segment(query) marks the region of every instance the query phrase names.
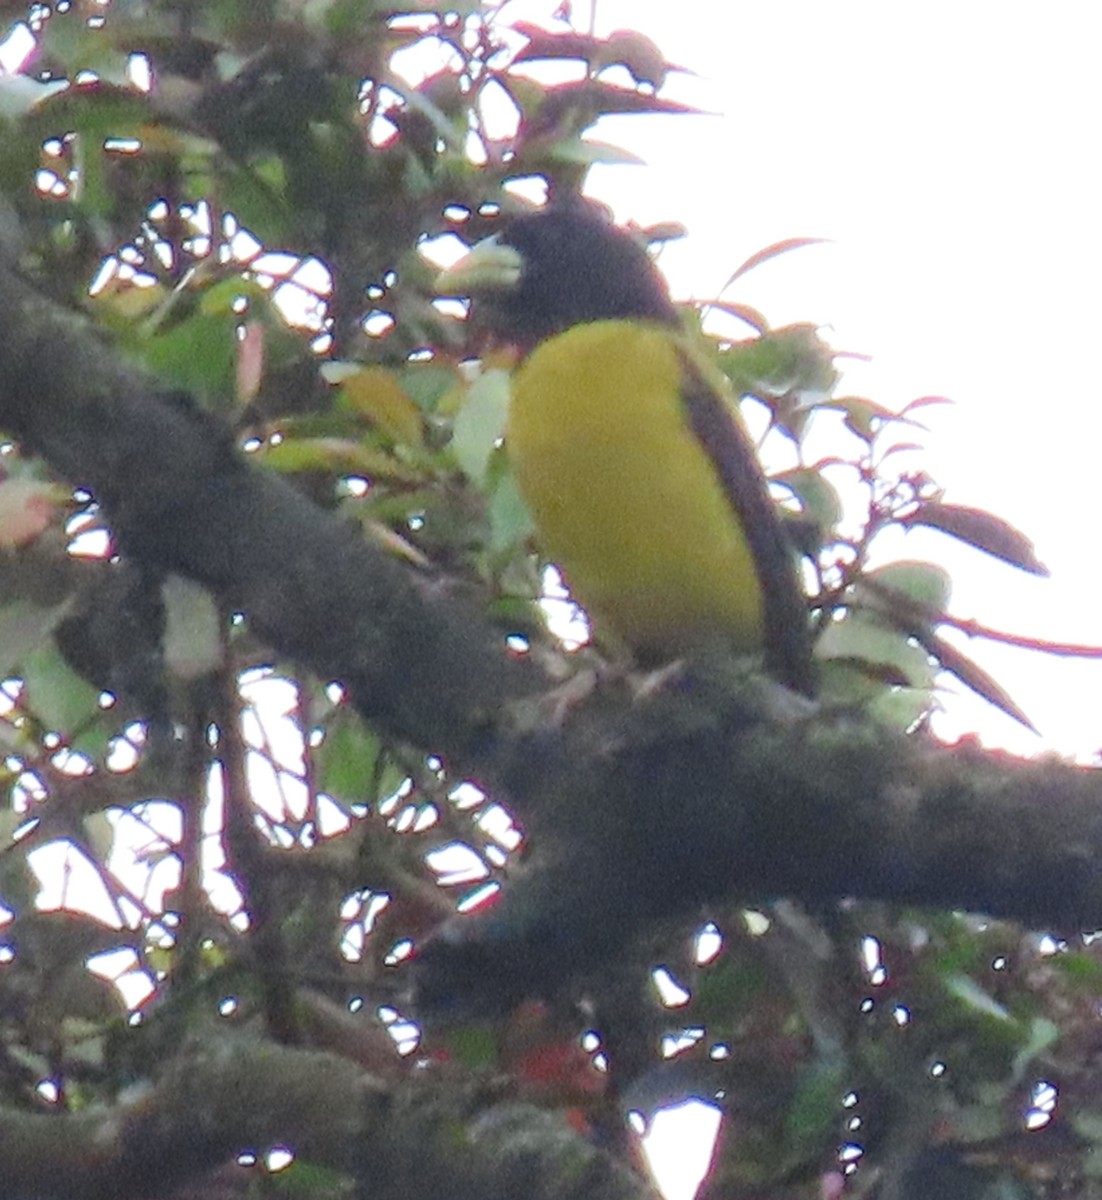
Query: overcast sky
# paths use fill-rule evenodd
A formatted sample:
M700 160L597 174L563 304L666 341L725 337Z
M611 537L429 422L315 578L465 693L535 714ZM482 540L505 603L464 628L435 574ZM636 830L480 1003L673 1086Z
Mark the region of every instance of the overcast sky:
M834 244L796 251L752 272L728 296L758 306L775 325L799 319L822 322L833 345L874 355L872 364L847 364L844 388L893 405L930 393L952 396L955 407L927 411L929 468L953 501L988 507L1029 533L1053 578L1039 581L932 535L901 538L900 557L936 557L954 573L953 613L1008 630L1059 641L1102 643L1094 507L1102 429L1099 370L1102 167L1099 162L1102 75L1096 65L1102 9L1085 1L1052 5L934 0L917 8L859 0L776 0L752 4L734 0L597 0L598 32L627 27L645 30L674 61L698 74L672 78L666 92L716 115L606 120L597 136L633 149L648 165L595 168L591 190L612 204L620 220L683 222L691 237L665 250L661 261L678 295L714 296L737 264L764 245L792 236L826 236ZM946 736L978 728L985 741L1029 752L1051 747L1089 757L1102 743L1102 667L974 644L972 650L1025 707L1045 736L1037 740L979 702L947 697ZM584 25L589 6L575 3L575 20Z

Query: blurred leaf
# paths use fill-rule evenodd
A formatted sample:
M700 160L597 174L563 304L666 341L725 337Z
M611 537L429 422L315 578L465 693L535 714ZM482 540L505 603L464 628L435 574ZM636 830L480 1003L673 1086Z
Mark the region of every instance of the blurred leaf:
M886 624L874 614L862 609L848 609L842 618L829 623L817 643L816 656L825 662L833 659L853 661L880 687L886 685L925 688L932 686L934 675L929 653L906 633Z
M90 302L101 316L111 325L120 325L129 332L143 319L170 305L173 298L172 293L164 284L158 283L137 285L116 275L109 283L90 298Z
M510 379L508 373L499 369L491 369L480 374L467 391L466 398L454 419L451 449L461 470L479 487L484 486L490 457L504 436L510 393Z
M854 434L867 442L872 441L880 425L897 418L895 414L888 408L864 397L856 396L833 397L824 404L824 408L842 411L845 415L845 424Z
M694 983L692 1012L696 1017L710 1022L731 1020L733 1015L746 1010L763 997L767 997L775 990L775 981L760 961L748 954L735 954L721 958L702 971Z
M818 1156L837 1128L841 1111L841 1099L846 1090L845 1068L841 1061L817 1059L802 1070L785 1114L785 1140L790 1152L800 1162L806 1154Z
M1060 1038L1060 1029L1051 1019L1037 1016L1029 1022L1027 1039L1015 1056L1012 1068L1012 1077L1017 1080L1021 1079L1034 1060L1052 1047Z
M549 152L550 156L557 161L585 165L601 164L608 165L643 165L645 160L625 149L612 144L579 137L564 139L556 142Z
M1037 733L1036 728L1024 712L990 674L952 645L932 633L924 637L924 644L943 669L949 672L988 702L1008 715L1032 732Z
M253 319L245 323L237 345L236 377L235 384L235 400L239 406L244 406L254 400L260 388L264 372L265 352L264 325L260 322Z
M530 512L516 485L515 477L511 471L505 471L491 492L487 508L487 514L490 526L489 549L495 555L503 554L523 546L534 533L534 526Z
M210 592L201 585L172 574L161 587L165 618L163 649L165 667L180 680L193 681L218 669L223 663L225 652L218 609Z
M899 520L904 527L921 525L937 529L1025 571L1043 576L1049 575L1047 569L1035 556L1033 544L1025 535L1001 518L980 509L934 501L921 502L913 513Z
M816 469L800 468L780 473L771 480L788 488L800 503L802 516L815 524L820 534L833 530L841 519L843 510L841 498L836 488Z
M286 193L286 173L283 163L274 157L245 166L238 164L219 166L218 181L195 178L193 184L200 193L209 192L217 187L227 208L237 214L243 226L264 245L281 246L292 244L297 240L297 213Z
M55 12L45 24L41 34L43 50L73 78L80 72L94 71L100 79L115 85L126 85L128 78L127 66L128 55L118 47L114 38L105 36L102 28L91 25L78 9L67 13Z
M100 713L100 691L76 674L61 655L54 641L39 646L23 659L22 674L26 682L27 692L26 706L49 730L69 735Z
M198 311L205 316L215 316L232 319L235 324L240 322L241 300L247 300L251 303L266 304L270 295L257 281L238 275L233 275L228 278L218 279L205 286L199 298Z
M1011 1014L970 977L959 972L945 976L943 983L948 993L959 1000L969 1008L1000 1021L1009 1022L1013 1020Z
M25 115L51 97L67 89L69 85L65 80L39 81L22 74L12 75L0 75L0 121L10 121ZM4 136L9 136L6 130Z
M518 105L529 115L529 127L524 132L525 140L536 139L542 144L552 144L557 140L577 136L592 126L600 116L650 113L687 114L697 111L690 106L655 95L617 86L595 79L590 79L534 89L528 80L526 89L518 89L514 78L509 89L519 98L526 93L531 99L531 103Z
M529 43L517 53L515 61L552 60L570 59L585 62L595 71L614 65L623 65L637 83L643 83L656 88L662 85L670 66L655 43L641 33L631 30L615 30L606 39L572 30L551 30L530 22L518 21L513 26L514 30L527 38Z
M932 563L912 560L900 560L867 572L855 583L853 591L856 602L872 611L886 615L897 625L919 631L929 627L947 607L951 588L951 580L946 570Z
M917 409L934 406L951 405L954 403L950 398L938 395L928 395L914 399L903 406L900 415L905 416Z
M833 365L834 353L830 346L819 337L816 327L808 324L799 324L769 331L754 339L733 344L718 356L719 364L739 395L757 395L764 399L795 393L828 394L836 382L837 373Z
M0 550L15 548L31 542L51 524L60 506L70 499L70 491L56 484L31 478L0 477Z
M1102 1142L1102 1112L1096 1109L1081 1109L1068 1115L1074 1129L1080 1136L1091 1142L1097 1143Z
M950 1112L944 1119L946 1124L954 1139L966 1145L992 1141L1002 1134L1005 1123L1001 1105L997 1104L969 1104Z
M893 686L873 697L867 704L866 711L870 717L886 727L907 732L914 730L932 711L932 681L930 685L918 687Z
M1102 963L1088 951L1057 955L1049 960L1051 969L1058 972L1076 988L1082 988L1086 993L1102 992Z
M341 709L328 723L323 741L310 752L318 789L345 803L371 804L376 798L372 793L381 753L381 745L376 735L350 712Z
M707 308L719 311L735 317L753 328L760 334L766 333L769 328L769 323L765 316L758 310L748 305L734 302L719 300L711 300L707 302Z
M267 445L259 455L270 468L289 473L318 470L353 473L372 479L387 479L417 484L423 479L420 473L400 462L388 453L350 438L328 437L307 438L288 437L273 445Z
M12 673L20 668L27 658L46 643L57 626L68 612L69 605L64 603L47 607L36 605L26 600L20 599L0 606L0 674Z
M424 570L432 570L434 565L431 559L423 553L410 541L379 521L367 520L362 523L365 533L374 540L389 553L405 560Z
M202 397L208 405L214 403L218 409L226 407L233 399L237 352L235 332L237 319L224 315L198 312L167 329L160 329L143 347L146 360L151 368L172 385Z
M456 384L459 378L455 368L435 362L407 364L398 374L404 390L424 413L431 413L437 411L444 397Z
M133 164L132 156L108 148L123 138L140 144L143 127L151 116L148 99L130 87L117 87L105 82L88 82L74 85L39 106L33 118L45 137L79 136L74 148L78 170L77 184L69 201L85 215L107 218L114 217L118 198L115 182L109 175L108 166L124 168ZM136 208L129 216L136 220L140 214Z
M461 1065L469 1069L481 1070L497 1064L499 1051L499 1032L487 1024L477 1023L459 1026L449 1029L447 1035L447 1044L448 1056Z
M103 862L107 861L115 844L116 832L116 824L104 810L85 814L82 818L81 825L85 843L94 853L98 861Z
M817 237L794 237L780 241L756 252L747 259L731 274L721 290L724 291L742 276L762 264L778 256L793 250L817 244L823 244L831 240Z
M394 444L419 448L423 443L423 418L418 406L405 390L394 372L382 367L359 367L340 382L338 403L370 421Z
M614 65L620 65L626 68L635 82L657 89L663 85L671 65L667 61L658 46L649 38L637 31L628 29L614 30L598 49L597 54L591 61L599 69Z

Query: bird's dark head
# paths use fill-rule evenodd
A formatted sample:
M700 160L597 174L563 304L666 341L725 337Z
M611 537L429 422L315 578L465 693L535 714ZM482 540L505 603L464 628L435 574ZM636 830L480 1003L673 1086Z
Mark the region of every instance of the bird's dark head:
M500 338L526 347L573 325L597 320L642 318L673 325L679 323L664 280L642 242L609 221L595 206L580 202L572 206L546 210L507 220L500 232L474 246L470 253L437 279L439 293L471 297L477 323Z

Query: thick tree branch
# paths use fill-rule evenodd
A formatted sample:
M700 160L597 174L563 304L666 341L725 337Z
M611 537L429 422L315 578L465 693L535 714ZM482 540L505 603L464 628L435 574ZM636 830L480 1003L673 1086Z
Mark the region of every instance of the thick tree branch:
M815 902L846 896L975 909L1035 922L1087 926L1102 920L1102 774L1053 762L1034 764L967 750L952 751L845 716L806 713L780 720L759 690L695 678L638 701L623 688L603 688L561 728L520 729L507 699L540 686L535 668L509 661L476 607L433 578L417 576L272 476L246 466L208 418L158 393L149 378L129 367L78 318L45 302L14 277L0 286L0 424L38 450L66 477L96 489L131 555L202 580L243 611L278 650L348 684L359 709L391 730L449 755L452 767L470 772L509 799L536 836L534 865L504 909L513 927L513 982L622 942L638 921L710 904L788 895ZM537 962L526 969L517 943L528 939Z
M441 580L415 573L304 498L284 480L245 464L219 425L184 400L166 395L149 376L123 362L83 318L46 301L12 273L0 268L0 427L22 440L72 483L89 487L104 506L124 549L138 560L200 580L247 614L254 628L279 651L347 684L360 710L401 736L446 752L459 751L477 737L492 709L520 688L525 668L505 656L503 637Z
M1069 933L1102 925L1102 772L1050 760L1030 762L965 746L953 749L840 715L819 712L779 717L756 679L739 689L728 680L712 688L699 676L639 703L599 696L573 716L562 734L527 743L504 776L512 793L539 798L528 810L537 852L499 910L463 925L459 943L437 943L423 957L421 993L426 1009L508 1006L525 993L547 993L630 950L632 936L653 927L654 919L791 897L816 906L846 897L983 912Z
M247 1149L261 1154L276 1144L289 1145L301 1159L359 1178L373 1200L408 1200L412 1197L447 1196L456 1200L509 1200L522 1194L534 1200L657 1200L652 1188L551 1114L513 1102L500 1102L425 1076L399 1088L384 1085L348 1061L319 1051L286 1048L237 1038L190 1049L143 1098L128 1106L76 1114L33 1114L0 1108L0 1175L4 1200L128 1200L168 1194L189 1181L203 1178Z

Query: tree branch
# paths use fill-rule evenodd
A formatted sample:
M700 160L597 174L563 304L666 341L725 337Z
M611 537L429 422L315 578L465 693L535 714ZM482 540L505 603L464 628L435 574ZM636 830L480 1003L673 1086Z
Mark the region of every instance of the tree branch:
M524 796L534 848L530 866L512 880L505 902L484 917L463 922L458 941L438 941L422 955L420 993L425 1012L506 1010L524 994L546 994L630 952L633 937L661 918L789 897L816 906L847 898L976 911L1070 933L1102 925L1102 772L1053 760L1025 761L963 745L954 749L838 714L811 711L779 716L757 678L739 686L698 675L641 702L599 695L572 716L563 732L523 743L503 776L511 794Z
M506 657L503 636L445 580L411 570L308 501L283 479L246 464L218 423L123 360L82 317L44 300L16 275L0 267L0 425L49 462L65 479L90 488L107 512L123 550L142 562L196 579L248 614L252 626L277 650L347 684L360 710L398 735L445 752L458 752L480 735L488 716L505 696L517 694L532 671Z
M211 1173L247 1149L262 1154L274 1145L288 1145L300 1159L369 1182L372 1200L408 1200L412 1197L443 1195L459 1200L506 1200L521 1194L534 1200L658 1200L650 1187L556 1117L538 1109L459 1088L433 1074L399 1087L385 1085L346 1060L326 1053L229 1038L188 1049L143 1098L127 1106L75 1114L30 1114L0 1107L0 1175L6 1200L122 1200L167 1193Z
M1102 921L1102 775L1056 762L1031 763L894 734L858 717L800 710L785 719L756 678L748 688L696 672L640 701L624 687L604 687L558 728L539 720L524 728L508 699L538 690L542 682L534 665L510 661L477 607L438 578L415 573L300 496L284 481L246 465L211 419L159 392L147 376L123 364L82 319L49 304L13 276L0 286L0 421L70 479L100 494L123 544L137 558L199 579L237 607L279 651L347 684L359 710L394 732L449 755L449 767L470 773L512 803L533 834L537 854L501 911L513 926L511 986L622 943L639 922L709 904L790 896L816 903L848 896L979 910L1032 922L1086 926Z

